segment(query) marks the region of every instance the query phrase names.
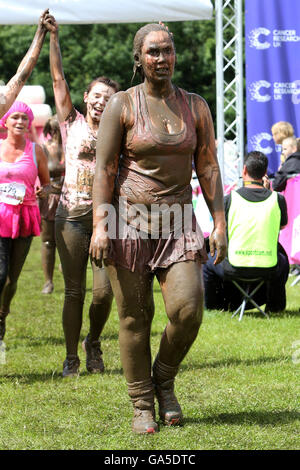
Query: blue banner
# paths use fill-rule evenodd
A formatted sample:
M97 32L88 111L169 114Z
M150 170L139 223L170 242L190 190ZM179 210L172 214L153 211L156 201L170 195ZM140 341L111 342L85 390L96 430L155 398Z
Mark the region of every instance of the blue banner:
M247 111L247 135L248 151L259 150L265 153L269 160L269 173L276 172L280 163L281 146L275 144L272 137L271 128L274 123L280 121L290 122L294 128L296 138L300 136L300 0L246 0L245 5L246 87Z

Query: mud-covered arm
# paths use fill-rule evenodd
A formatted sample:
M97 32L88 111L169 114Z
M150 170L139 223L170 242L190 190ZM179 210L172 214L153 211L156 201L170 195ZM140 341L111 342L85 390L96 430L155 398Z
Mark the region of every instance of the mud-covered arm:
M38 27L32 42L28 50L20 64L15 75L8 82L3 93L0 93L0 118L6 113L16 99L22 88L31 74L37 62L47 31L43 24L44 18L48 13L48 9L42 13L39 19Z
M217 264L225 258L227 250L226 227L224 209L223 190L220 171L216 155L215 135L210 111L207 104L204 99L197 95L192 95L192 105L193 113L196 125L197 137L197 147L194 156L194 162L197 175L203 194L205 200L214 222L214 228L209 238L210 248L210 252L213 257L217 250L215 264Z
M93 187L93 232L90 247L90 254L92 259L97 265L101 266L103 261L107 258L108 254L110 234L110 227L108 221L109 216L113 216L114 212L112 205L115 181L118 170L119 159L121 151L122 140L125 128L124 117L124 109L126 105L126 101L124 92L119 92L112 97L107 105L101 118L97 139L96 156L96 166Z
M60 122L64 122L69 115L73 107L69 88L64 75L61 53L59 39L59 30L58 25L55 19L52 15L48 15L43 23L50 33L50 68L53 84L53 88L57 115Z

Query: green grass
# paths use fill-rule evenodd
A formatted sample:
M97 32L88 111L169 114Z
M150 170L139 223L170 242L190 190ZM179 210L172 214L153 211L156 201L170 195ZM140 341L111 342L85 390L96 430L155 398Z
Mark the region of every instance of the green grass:
M57 267L55 271L55 289L53 295L43 296L41 292L43 281L40 258L40 239L36 238L34 242L20 278L17 293L12 305L12 312L7 320L6 347L6 364L0 364L0 449L53 449L146 450L299 449L299 383L300 359L295 342L300 340L300 300L299 285L288 287L288 305L285 314L272 315L269 320L254 312L247 312L241 322L226 312L205 312L203 323L196 341L182 364L176 383L176 392L185 414L185 426L178 428L160 427L160 432L152 436L138 436L131 433L132 411L120 362L118 343L118 322L115 304L103 334L102 347L107 371L101 376L87 374L85 367L85 355L80 349L81 373L77 379L62 379L61 374L65 352L61 321L63 298L63 278ZM166 319L159 287L155 284L156 313L151 336L153 355L157 350ZM82 332L82 340L88 330L88 307L91 296L91 269L88 273L88 287Z

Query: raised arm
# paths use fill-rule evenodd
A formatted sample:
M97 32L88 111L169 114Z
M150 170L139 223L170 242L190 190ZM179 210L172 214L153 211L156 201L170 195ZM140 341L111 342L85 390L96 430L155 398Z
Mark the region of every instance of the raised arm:
M68 85L65 79L62 62L59 40L58 26L55 19L52 15L47 15L44 21L44 25L50 33L50 67L53 84L54 95L57 114L59 122L63 122L68 117L73 107Z
M92 259L97 265L102 266L102 261L106 259L108 255L109 243L109 234L106 230L109 228L105 222L108 214L108 205L112 205L115 180L117 174L122 141L125 126L126 100L126 96L124 92L119 92L111 97L101 118L97 139L96 158L96 166L93 187L93 233L90 246L90 254Z
M200 185L202 189L203 195L213 219L214 223L214 228L210 236L210 252L213 257L217 249L217 254L215 264L217 264L225 258L227 249L226 230L226 226L224 210L223 191L220 171L216 155L215 138L213 124L210 111L206 102L202 98L197 95L192 95L193 111L196 124L197 136L197 146L194 158L195 168Z
M0 93L0 118L6 113L16 99L26 81L30 76L39 56L47 31L47 30L44 26L44 19L48 13L48 9L42 13L39 20L38 27L30 47L20 64L15 75L8 82L3 93Z

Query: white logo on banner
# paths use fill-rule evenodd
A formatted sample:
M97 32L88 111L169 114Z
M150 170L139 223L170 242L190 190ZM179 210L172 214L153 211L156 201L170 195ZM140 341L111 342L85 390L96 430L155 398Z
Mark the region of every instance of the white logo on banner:
M297 81L289 82L274 82L273 86L274 90L274 99L277 100L281 100L284 95L292 95L292 100L294 104L298 104L299 100L298 101L297 97L300 93L300 88L297 87L300 85L300 80L295 80Z
M251 31L248 37L250 43L250 47L254 47L257 49L261 50L269 48L271 44L269 42L265 41L264 42L260 41L260 36L267 36L272 32L266 28L261 27L255 29Z
M265 40L263 40L263 36L268 36L272 33L273 47L281 47L283 43L294 43L300 41L300 37L295 30L282 30L274 29L272 32L266 28L262 27L252 29L248 36L250 47L253 47L259 50L263 50L268 49L271 45L271 43Z
M252 82L249 86L249 91L251 96L251 100L255 100L258 102L266 102L271 100L271 95L267 94L265 95L261 95L260 93L260 89L263 88L269 88L271 87L271 83L264 80L258 80L260 81Z
M300 102L300 100L298 96L299 94L300 96L300 80L296 80L292 83L296 84L296 86L299 86L299 88L296 89L292 95L292 100L293 104L299 104Z
M262 132L254 135L250 138L250 143L254 150L260 151L266 154L270 154L273 150L271 146L263 147L262 144L263 141L272 141L272 135L266 132Z
M296 30L273 30L273 46L276 47L281 47L282 43L287 42L296 42L300 41L300 37L296 34Z
M274 82L272 89L272 95L268 94L261 94L261 88L269 88L272 86L270 82L264 80L260 80L251 83L248 87L248 90L250 94L250 99L262 103L268 102L272 98L275 100L282 100L283 97L287 97L291 96L292 104L300 104L300 79L292 82Z

